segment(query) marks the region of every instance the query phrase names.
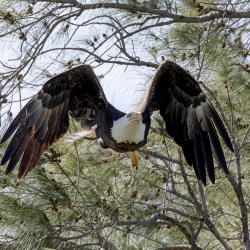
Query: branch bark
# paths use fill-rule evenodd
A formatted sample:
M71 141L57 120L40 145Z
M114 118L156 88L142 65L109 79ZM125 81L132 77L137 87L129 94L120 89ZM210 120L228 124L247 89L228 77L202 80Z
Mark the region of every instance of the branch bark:
M176 14L163 10L154 9L142 6L135 5L131 4L111 3L105 3L87 4L83 4L78 1L74 0L37 0L37 2L57 3L64 4L70 4L78 8L82 11L93 9L116 9L136 12L157 15L162 18L169 18L179 23L201 23L211 21L216 19L225 18L250 18L250 11L245 11L245 12L225 10L215 9L208 9L209 13L199 16L192 16L190 17ZM25 2L27 0L20 0Z

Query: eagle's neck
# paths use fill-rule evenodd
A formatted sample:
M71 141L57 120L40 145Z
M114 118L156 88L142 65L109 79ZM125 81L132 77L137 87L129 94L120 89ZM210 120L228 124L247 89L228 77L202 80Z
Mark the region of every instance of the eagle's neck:
M111 133L112 137L116 140L117 143L133 143L137 144L142 141L144 140L146 127L144 123L142 123L142 120L138 121L139 120L132 121L128 121L127 117L125 116L124 116L113 122L113 126L111 128Z

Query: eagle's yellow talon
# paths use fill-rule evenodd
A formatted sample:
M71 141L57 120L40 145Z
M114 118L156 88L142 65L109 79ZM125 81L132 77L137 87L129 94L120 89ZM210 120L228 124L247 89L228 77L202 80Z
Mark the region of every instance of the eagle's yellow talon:
M141 158L138 152L139 151L133 151L131 152L127 152L127 153L131 160L132 165L136 167L137 169L139 165L139 162Z

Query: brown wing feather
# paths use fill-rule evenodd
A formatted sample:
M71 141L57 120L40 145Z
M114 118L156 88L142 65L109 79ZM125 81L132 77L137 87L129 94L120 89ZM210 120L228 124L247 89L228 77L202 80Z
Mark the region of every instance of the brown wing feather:
M9 161L6 174L9 174L14 169L20 158L22 158L17 179L23 179L29 172L33 170L38 163L43 153L49 149L51 145L64 135L67 131L69 124L69 117L68 113L70 112L74 118L80 121L83 120L83 125L88 127L92 125L94 109L100 105L104 111L107 105L107 101L103 91L91 67L87 65L81 65L57 76L51 79L43 85L42 89L38 93L20 112L9 127L2 139L1 143L5 142L15 131L14 136L9 144L0 164L3 165ZM87 121L86 125L84 121Z
M33 157L37 147L37 142L35 138L33 137L31 137L27 146L25 149L20 166L18 174L18 179L22 179L26 174L29 168L32 167L31 164Z
M47 151L49 149L45 149L45 145L43 144L36 143L35 150L35 151L32 158L32 164L29 164L29 167L23 168L24 169L23 173L19 168L18 179L19 180L23 179L26 175L34 169L39 162L41 157L43 154L43 153ZM25 163L23 160L24 163L23 163L25 167ZM21 165L20 167L22 167L22 162Z
M23 153L26 148L31 136L32 131L32 127L31 126L23 138L20 144L20 146L18 146L13 155L10 159L8 166L6 170L6 173L7 175L12 172L12 171L15 167Z
M215 182L214 167L212 155L212 146L219 164L226 174L228 171L226 162L214 125L214 123L218 131L228 148L233 151L232 144L225 128L219 116L211 104L207 100L198 83L183 69L175 63L168 61L164 61L158 68L149 85L142 100L137 106L137 110L143 112L148 107L151 114L158 109L165 122L168 134L173 137L177 144L182 147L186 159L189 165L193 165L197 177L206 185L206 168L210 180L213 184Z

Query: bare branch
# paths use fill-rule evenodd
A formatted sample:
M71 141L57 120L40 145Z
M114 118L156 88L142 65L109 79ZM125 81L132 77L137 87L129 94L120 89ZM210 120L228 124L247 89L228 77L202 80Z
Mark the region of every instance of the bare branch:
M199 23L211 21L216 19L225 18L250 18L250 11L241 12L225 10L214 9L210 9L210 12L204 15L199 16L189 17L181 15L171 13L171 12L155 9L130 4L110 3L83 4L75 0L37 0L37 2L62 3L60 4L71 4L76 7L83 11L91 9L101 9L99 8L108 9L116 9L137 12L142 13L153 14L163 18L169 18L179 23ZM21 1L27 1L23 0Z

